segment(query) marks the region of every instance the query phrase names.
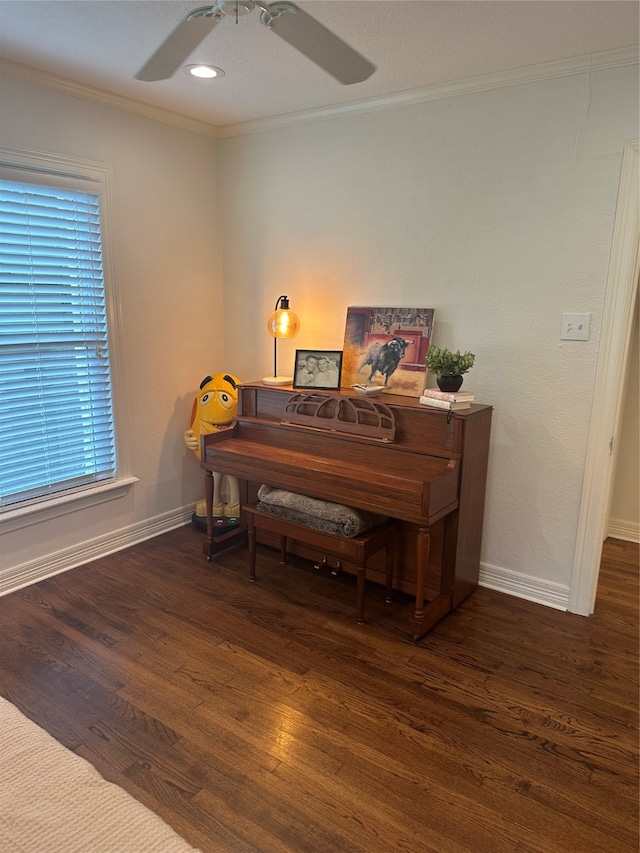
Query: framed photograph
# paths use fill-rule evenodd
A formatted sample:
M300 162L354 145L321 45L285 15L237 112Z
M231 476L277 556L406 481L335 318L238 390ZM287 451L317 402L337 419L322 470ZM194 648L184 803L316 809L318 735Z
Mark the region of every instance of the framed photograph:
M389 393L418 397L422 394L426 380L426 370L425 357L431 341L435 309L407 307L383 308L354 306L347 309L343 355L344 359L342 380L345 387L355 384L380 385Z
M343 351L313 350L296 350L295 367L294 372L293 387L299 389L314 389L339 390L342 368Z

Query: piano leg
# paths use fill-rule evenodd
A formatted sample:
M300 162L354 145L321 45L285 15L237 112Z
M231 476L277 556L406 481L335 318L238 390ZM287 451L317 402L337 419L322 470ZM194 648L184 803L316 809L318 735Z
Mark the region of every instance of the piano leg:
M388 543L385 549L386 563L386 594L385 601L388 605L392 603L393 578L394 568L395 542L395 537L392 542Z
M428 527L421 526L418 531L417 542L416 592L415 614L414 615L415 629L413 635L413 639L419 639L423 634L422 628L424 616L424 592L426 579L426 575L430 546L430 532Z
M213 497L214 489L213 472L209 470L205 470L205 492L206 514L206 543L203 550L210 561L213 551Z
M253 517L249 517L247 532L249 559L249 567L250 581L255 583L256 577L255 569L256 565L256 529Z
M366 566L357 565L357 620L358 624L364 624L365 621L364 616L366 579Z

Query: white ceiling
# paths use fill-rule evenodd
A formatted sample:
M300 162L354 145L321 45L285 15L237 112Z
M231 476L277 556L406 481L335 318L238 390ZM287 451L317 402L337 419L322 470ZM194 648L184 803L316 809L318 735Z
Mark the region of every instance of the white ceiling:
M194 79L179 71L168 81L148 83L135 80L133 76L185 15L208 0L47 0L0 0L0 54L6 59L32 66L60 77L219 126L344 104L563 59L638 45L639 0L298 0L298 4L372 61L378 69L367 81L344 87L260 23L258 10L238 19L225 18L188 59L222 67L226 76L213 82Z

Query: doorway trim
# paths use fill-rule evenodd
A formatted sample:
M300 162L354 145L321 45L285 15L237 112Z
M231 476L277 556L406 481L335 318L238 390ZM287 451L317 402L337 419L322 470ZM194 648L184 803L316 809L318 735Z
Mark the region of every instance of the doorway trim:
M568 607L569 612L587 616L594 612L597 585L613 474L613 447L619 432L626 370L632 330L634 303L638 287L640 230L640 202L639 181L640 140L625 142L603 315L603 321L585 463L581 502Z

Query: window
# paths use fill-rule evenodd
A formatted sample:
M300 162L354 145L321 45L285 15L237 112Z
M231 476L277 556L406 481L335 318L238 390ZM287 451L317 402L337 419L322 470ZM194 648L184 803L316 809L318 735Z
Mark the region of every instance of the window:
M0 508L13 508L39 504L54 496L78 494L93 486L115 483L118 474L109 331L109 313L104 268L102 208L105 186L100 173L76 174L22 162L8 163L4 156L0 174Z

